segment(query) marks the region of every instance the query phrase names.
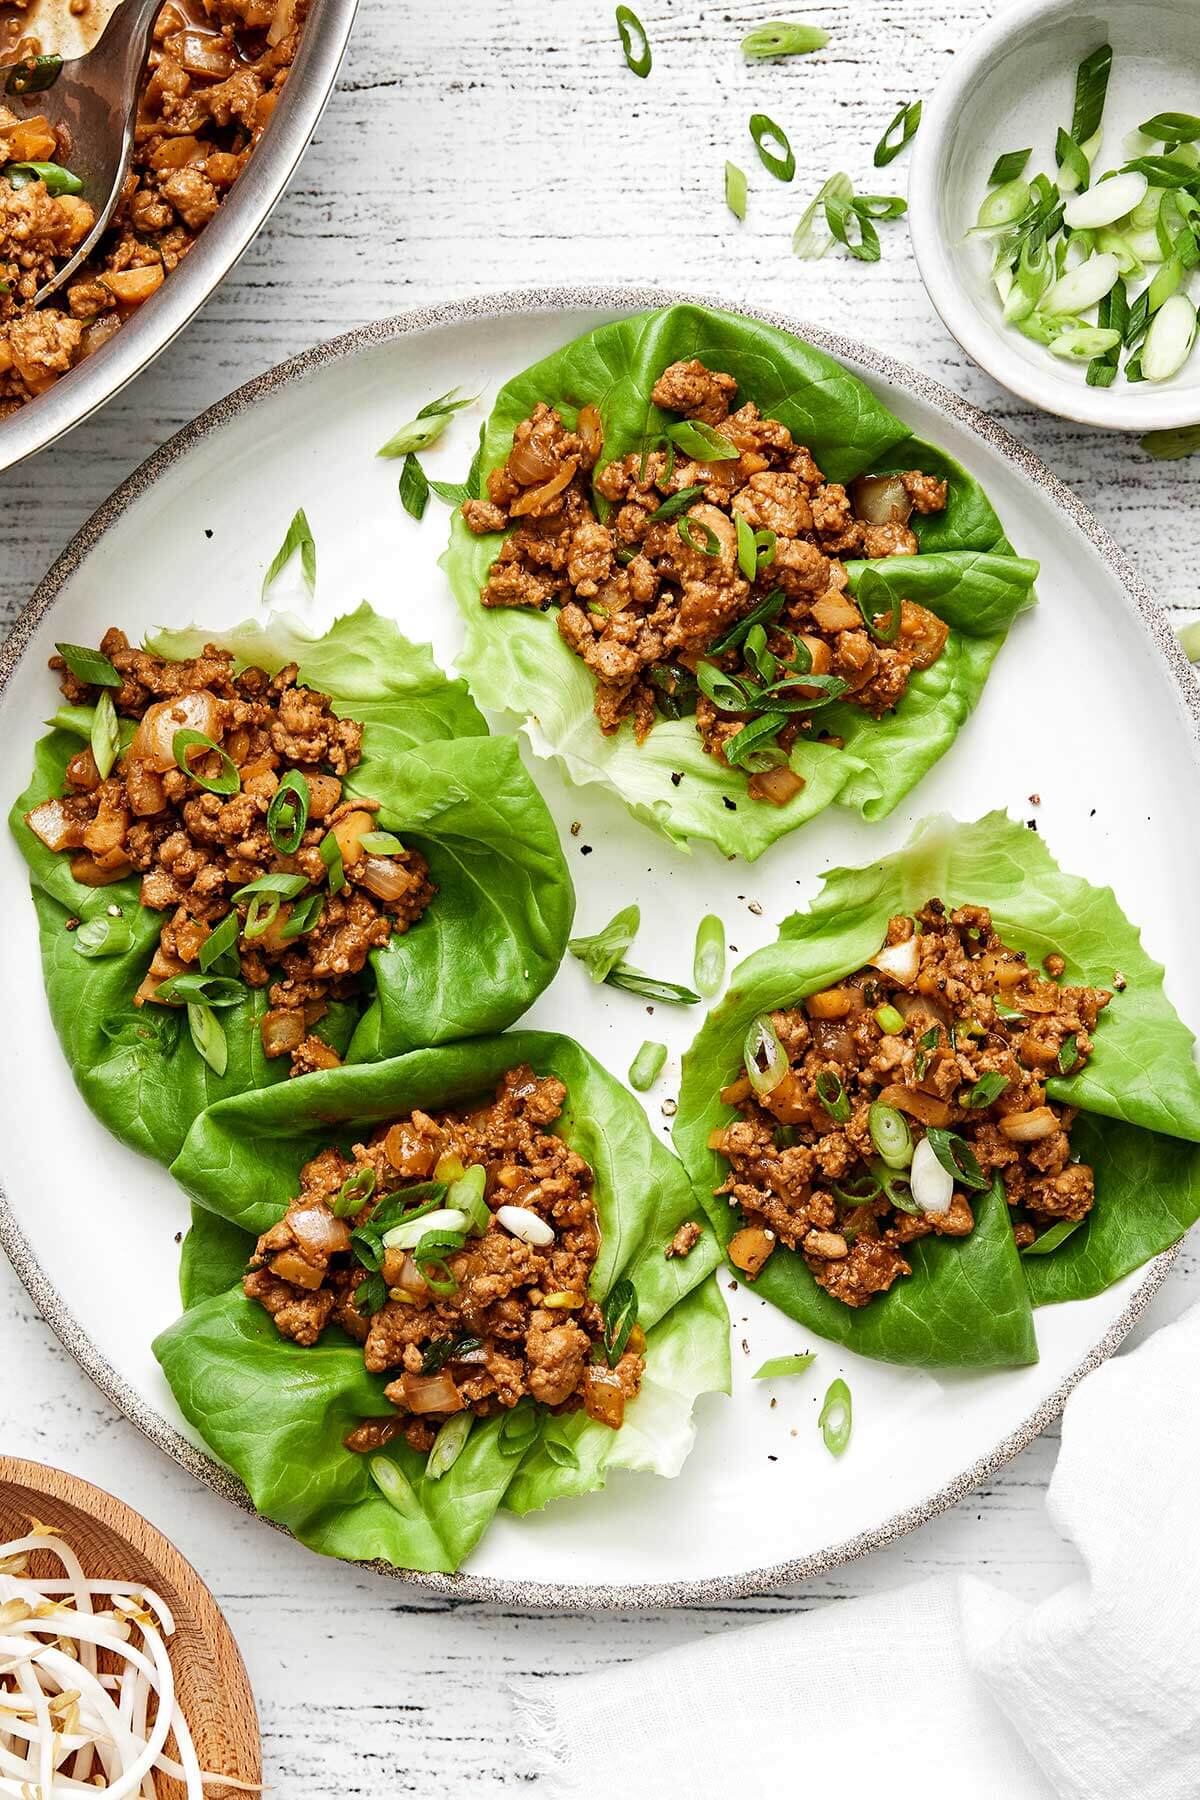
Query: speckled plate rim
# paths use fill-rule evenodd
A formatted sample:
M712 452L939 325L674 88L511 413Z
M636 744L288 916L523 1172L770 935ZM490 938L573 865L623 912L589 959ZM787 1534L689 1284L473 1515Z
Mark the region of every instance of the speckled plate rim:
M1070 489L1042 461L981 410L917 369L855 340L773 311L747 307L712 295L645 287L563 287L508 290L419 307L333 338L258 376L197 416L132 472L86 522L42 579L0 650L0 704L36 628L96 545L132 504L201 441L269 396L334 362L425 331L507 316L575 311L624 312L677 303L724 307L792 334L935 407L981 440L1042 492L1106 563L1174 676L1200 752L1200 691L1188 662L1146 585L1117 544ZM1124 1310L1059 1386L1010 1434L935 1493L864 1533L795 1559L738 1573L662 1584L582 1585L407 1571L379 1561L354 1565L418 1585L438 1597L564 1610L628 1610L715 1603L757 1595L820 1575L895 1541L958 1503L1027 1446L1059 1416L1073 1387L1113 1354L1161 1286L1178 1253L1178 1243L1151 1260ZM45 1321L96 1386L147 1438L218 1495L247 1513L262 1517L235 1474L192 1443L136 1393L87 1336L31 1249L5 1193L0 1188L0 1244Z

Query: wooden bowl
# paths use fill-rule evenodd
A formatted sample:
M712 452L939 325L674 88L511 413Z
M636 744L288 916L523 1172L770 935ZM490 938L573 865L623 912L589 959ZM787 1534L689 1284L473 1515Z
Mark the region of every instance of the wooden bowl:
M0 1456L0 1543L26 1533L31 1516L61 1531L76 1551L88 1577L126 1579L155 1589L172 1609L177 1630L167 1641L180 1703L192 1734L201 1768L252 1783L261 1781L261 1744L253 1695L237 1645L210 1591L191 1566L157 1530L123 1502L69 1473L36 1463ZM156 1788L162 1800L182 1800L182 1785L156 1774ZM209 1793L232 1793L213 1784Z

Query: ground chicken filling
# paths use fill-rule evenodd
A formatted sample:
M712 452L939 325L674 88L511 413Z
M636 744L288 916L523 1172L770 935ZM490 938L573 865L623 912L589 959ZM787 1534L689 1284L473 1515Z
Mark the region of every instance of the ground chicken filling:
M712 1132L709 1142L731 1165L720 1189L746 1221L728 1246L732 1262L753 1280L780 1243L801 1253L819 1285L836 1299L860 1307L911 1271L904 1247L932 1233L963 1237L973 1230L972 1200L1000 1178L1010 1207L1017 1245L1025 1249L1048 1227L1085 1218L1094 1203L1093 1170L1071 1158L1069 1133L1075 1110L1047 1100L1046 1079L1080 1070L1091 1054L1097 1018L1112 994L1097 988L1059 986L1065 959L1048 954L1041 972L1001 942L984 907L966 906L950 912L935 898L917 915L892 918L884 947L867 968L756 1025L747 1046L747 1072L721 1093L742 1117Z
M435 894L424 856L378 829L376 800L343 797L343 779L360 761L363 725L334 714L327 696L299 684L294 663L273 676L254 666L235 675L232 655L211 645L194 660L175 662L133 647L115 627L106 633L99 648L122 685L103 688L73 674L60 655L51 659L69 706L94 707L111 695L117 718L137 723L127 746L103 779L91 743L69 760L64 797L44 801L26 816L29 826L49 849L70 854L72 875L85 886L102 887L141 871L141 905L166 914L159 944L133 1003L183 1004L162 985L184 974L234 975L251 988L270 988L260 1030L266 1056L291 1055L293 1075L338 1065L338 1053L313 1030L334 1001L355 997L369 953L419 920ZM218 931L227 945L216 961L205 947ZM241 890L265 878L283 877L245 895Z
M466 1410L483 1417L514 1407L526 1395L555 1414L579 1410L614 1429L622 1425L626 1403L639 1392L645 1338L635 1323L623 1345L605 1347L606 1319L587 1291L601 1241L588 1163L549 1131L567 1099L564 1083L520 1065L504 1075L493 1101L473 1110L413 1115L378 1130L349 1154L328 1148L301 1169L301 1189L278 1224L260 1238L243 1284L247 1296L267 1309L281 1335L310 1348L333 1323L361 1343L367 1371L393 1376L384 1390L396 1416L364 1421L346 1441L353 1450L374 1451L400 1433L421 1453L431 1449L439 1427ZM473 1211L455 1203L469 1187Z
M36 88L22 98L9 92L0 112L0 417L30 400L106 342L177 266L237 179L273 113L297 50L310 0L168 0L156 22L153 46L141 89L131 167L113 219L95 252L60 292L34 311L34 297L55 269L75 252L96 221L70 173L74 148L66 127L52 125L39 107ZM22 30L25 0L0 5L0 60L7 64L37 55L41 45ZM55 165L43 178L34 178L28 165ZM73 13L89 10L89 0L71 0Z
M559 633L596 678L595 716L606 734L630 720L641 743L659 718L692 714L707 752L750 773L750 796L783 805L804 787L786 755L799 737L822 738L819 707L841 698L879 717L899 704L913 672L927 668L942 654L949 628L936 614L908 600L855 601L843 561L917 555L910 517L945 509L947 482L916 471L861 476L849 488L825 480L808 449L795 444L788 429L747 402L735 410L735 378L692 361L672 364L658 379L651 397L661 409L680 415L665 438L637 453L602 464L604 426L595 406L583 406L572 430L544 403L516 428L512 453L488 478L488 499L465 502L463 517L476 534L510 530L480 594L485 607L558 606Z

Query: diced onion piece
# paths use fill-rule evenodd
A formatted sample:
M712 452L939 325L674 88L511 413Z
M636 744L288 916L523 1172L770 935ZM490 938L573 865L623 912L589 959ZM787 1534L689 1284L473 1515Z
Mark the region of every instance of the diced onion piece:
M544 484L526 491L510 507L511 516L521 516L550 503L564 491L578 470L579 458L572 457L563 462L556 474Z
M323 1204L291 1209L287 1216L287 1223L293 1234L302 1245L320 1255L331 1256L349 1250L351 1236L349 1227L344 1219L334 1217Z
M537 1248L547 1248L555 1242L555 1230L535 1212L527 1208L504 1204L497 1210L495 1217L498 1223L511 1234L527 1244Z
M271 1059L290 1053L298 1048L307 1034L303 1010L294 1008L270 1009L264 1014L261 1023L261 1036L264 1055Z
M26 815L26 823L47 848L53 851L79 847L82 841L83 821L74 818L67 812L61 799L54 798L42 802Z
M751 775L747 785L748 796L754 800L763 800L777 806L784 806L804 788L805 781L786 764L775 768L757 772Z
M311 1263L296 1250L287 1249L278 1253L269 1264L271 1272L282 1280L307 1291L314 1291L322 1285L325 1271L323 1267Z
M889 1084L880 1092L879 1099L883 1104L897 1109L927 1125L942 1127L949 1125L952 1113L946 1102L933 1095L898 1084Z
M947 1213L952 1205L954 1186L953 1177L940 1163L928 1139L923 1137L916 1145L910 1171L910 1182L913 1198L922 1212L935 1216Z
M1026 1111L1006 1115L999 1120L999 1129L1004 1136L1015 1142L1031 1142L1041 1140L1059 1129L1060 1122L1058 1117L1050 1107L1043 1106Z
M1176 294L1166 300L1152 320L1142 351L1141 362L1143 374L1148 381L1163 381L1176 374L1191 353L1196 334L1197 316L1195 305L1184 294Z
M143 303L161 286L165 276L163 267L159 262L118 271L104 273L99 277L100 283L110 291L119 304L134 305Z
M868 524L879 526L895 523L906 524L913 510L913 500L899 474L860 476L850 484L849 492L855 516Z
M356 809L344 815L332 828L345 866L350 867L364 856L361 846L362 837L376 828L374 815L366 810Z
M732 1264L750 1277L757 1276L777 1246L776 1233L766 1229L754 1227L744 1227L733 1235L728 1246L727 1255Z
M1078 267L1068 272L1054 282L1040 302L1040 312L1050 315L1077 314L1098 303L1114 286L1120 275L1118 259L1112 252L1094 254Z
M405 1401L412 1413L418 1415L433 1413L456 1413L463 1409L464 1404L453 1377L446 1368L434 1374L423 1375L404 1372L400 1378Z
M355 880L384 902L399 900L413 887L414 877L402 861L397 858L365 855L355 867Z
M469 1216L459 1208L441 1208L391 1228L383 1234L382 1242L387 1249L413 1249L427 1232L444 1232L465 1231L470 1223Z
M294 29L296 18L296 0L276 0L275 12L267 33L267 43L273 47Z
M615 1430L623 1424L626 1396L617 1371L600 1365L589 1365L584 1374L584 1410L590 1418Z
M811 616L821 631L831 632L862 629L862 618L857 606L842 595L827 592L811 606Z
M216 743L221 742L219 701L208 689L201 689L184 693L148 707L139 724L128 753L131 758L144 763L154 771L162 773L175 767L174 738L180 730L194 730Z
M384 1153L388 1161L397 1172L410 1179L426 1177L434 1166L437 1153L435 1146L408 1121L402 1121L388 1129L384 1142ZM439 1174L438 1179L450 1179Z
M919 969L920 953L918 937L915 935L899 943L884 945L870 960L870 965L881 973L907 987L915 981Z
M844 987L833 987L808 996L804 1003L806 1012L810 1018L824 1020L842 1019L855 1010L852 990Z
M1111 225L1132 211L1145 197L1149 184L1145 173L1130 172L1116 175L1072 196L1065 204L1063 218L1065 225L1071 229L1096 229Z

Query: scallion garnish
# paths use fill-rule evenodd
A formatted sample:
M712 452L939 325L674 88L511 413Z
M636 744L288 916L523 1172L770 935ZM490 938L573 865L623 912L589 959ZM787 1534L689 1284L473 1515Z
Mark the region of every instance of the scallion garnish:
M752 1379L759 1380L786 1377L802 1373L810 1367L815 1360L815 1353L798 1353L767 1359L753 1374Z
M667 520L676 516L703 495L704 489L702 485L693 485L680 490L666 500L653 512L647 516L646 523L650 524Z
M396 458L427 449L440 438L454 413L474 403L478 396L462 396L460 389L456 388L422 407L413 420L402 426L375 454L384 458Z
M376 1172L370 1165L362 1165L346 1178L330 1207L334 1216L344 1218L358 1213L374 1193L376 1185Z
M14 189L19 189L41 180L50 196L79 195L83 190L83 181L67 168L55 162L10 162L4 165L2 172Z
M822 1071L817 1074L814 1085L816 1092L823 1106L835 1123L843 1124L848 1122L851 1116L851 1105L839 1076L834 1071Z
M223 1008L237 1004L246 998L248 990L240 979L208 973L185 970L162 981L156 989L155 1000L166 1004L193 1003L215 1008Z
M736 513L735 518L738 566L748 582L753 583L756 577L758 552L753 528L741 513Z
M1081 1059L1078 1044L1078 1034L1071 1034L1063 1043L1058 1053L1057 1059L1057 1065L1060 1072L1065 1075L1072 1073L1078 1065Z
M628 1076L630 1086L639 1092L646 1092L660 1076L668 1054L667 1046L660 1042L645 1040L641 1045L630 1066Z
M410 1517L419 1513L421 1509L414 1490L407 1477L395 1462L380 1453L368 1458L368 1472L385 1499L402 1516ZM357 1292L355 1300L360 1310L364 1310L359 1304Z
M747 179L744 171L737 165L727 160L725 163L724 192L726 204L731 212L740 220L745 220L747 204Z
M612 1288L602 1304L602 1339L605 1355L610 1367L615 1367L625 1350L638 1315L638 1295L631 1280L623 1276Z
M302 576L310 592L315 593L317 560L315 541L304 510L300 508L295 512L283 540L264 577L261 593L265 597L267 591L295 552L300 551Z
M290 940L312 931L319 922L324 910L325 896L317 890L294 903L287 920L280 930L280 938Z
M311 795L308 781L299 770L293 769L287 772L278 786L269 805L266 822L268 834L276 850L283 855L293 855L300 847L308 821Z
M429 1481L441 1480L454 1465L462 1453L475 1422L475 1414L467 1407L445 1420L439 1428L428 1456L424 1474Z
M902 602L892 591L889 581L880 571L868 566L863 569L854 585L853 596L867 629L876 640L885 644L892 644L898 636L902 613Z
M520 1457L524 1455L538 1435L539 1422L537 1413L533 1406L522 1401L506 1415L497 1434L496 1447L503 1456L510 1457Z
M793 180L796 168L795 155L786 134L778 124L764 113L756 113L750 117L749 130L761 162L779 180L789 182ZM770 147L773 143L778 149L778 153Z
M701 996L683 985L654 978L620 960L603 979L608 985L650 1000L669 1004L690 1005L700 1003Z
M398 484L399 497L406 512L418 521L423 517L428 501L430 489L428 480L415 453L410 452L405 455Z
M890 164L904 149L916 133L920 124L923 102L918 101L903 104L889 123L873 152L874 167L884 167Z
M228 1046L225 1032L210 1004L190 1002L187 1006L187 1016L190 1035L197 1052L218 1077L225 1075L228 1062Z
M816 219L829 199L848 200L853 197L853 186L845 172L837 172L826 180L802 215L795 229L792 242L793 254L804 260L816 260L823 258L834 242L833 237L816 229Z
M885 1004L878 1007L873 1015L881 1031L886 1035L898 1035L904 1030L906 1022L903 1015L892 1004Z
M778 616L785 603L786 596L783 589L774 589L713 645L707 653L711 657L718 656L741 646L752 628L756 625L768 623Z
M1085 1222L1081 1219L1060 1219L1043 1232L1029 1245L1020 1252L1022 1256L1034 1256L1050 1254L1054 1251Z
M837 1378L830 1385L826 1393L818 1421L826 1448L833 1456L840 1456L845 1450L850 1440L852 1429L852 1399L850 1390L844 1380Z
M982 1191L990 1186L988 1179L984 1176L974 1152L964 1138L946 1129L930 1126L925 1133L931 1148L944 1169L957 1181L975 1191Z
M743 1065L752 1087L759 1098L772 1092L788 1074L790 1065L787 1053L778 1036L770 1017L764 1014L755 1019L747 1030L743 1045Z
M123 914L111 915L104 913L80 924L72 934L71 940L74 951L88 958L100 958L122 954L132 946L134 939L132 926Z
M580 1465L578 1457L570 1445L557 1436L543 1434L541 1448L553 1463L560 1467L578 1469Z
M1200 140L1200 116L1173 112L1164 112L1155 115L1137 128L1143 136L1172 144Z
M1015 180L1023 174L1032 153L1031 147L1002 154L996 161L988 178L988 186L998 186Z
M9 96L24 96L45 91L54 85L60 75L64 58L55 54L42 54L23 59L9 71L4 90Z
M618 5L615 14L621 45L627 65L636 76L644 79L650 73L652 65L652 52L644 26L638 16L626 5Z
M719 992L724 981L726 964L725 935L722 921L718 915L709 914L701 919L696 935L693 964L694 985L703 997L711 999Z
M634 939L640 926L640 907L635 903L616 913L600 931L590 936L581 936L568 941L568 951L583 963L594 982L602 983L619 963Z
M872 1143L888 1168L896 1170L906 1169L911 1164L913 1153L913 1141L907 1121L898 1110L877 1100L871 1104L868 1114L868 1128Z
M240 920L236 911L230 910L200 947L198 954L199 965L202 971L235 974L239 966L237 961L236 948L240 934ZM232 953L232 967L225 967L224 959Z
M743 54L749 61L761 61L811 53L825 47L829 41L829 33L821 27L776 20L766 22L743 36L741 46Z
M1162 460L1180 459L1200 451L1200 424L1146 433L1139 440L1140 448L1152 457Z
M966 1103L969 1108L980 1109L990 1106L1010 1085L1009 1077L994 1071L990 1071L983 1074L973 1086L967 1096Z
M1113 55L1110 45L1104 44L1082 60L1077 69L1074 109L1070 135L1076 145L1082 145L1092 138L1099 129L1104 108Z
M97 770L102 780L107 779L117 759L120 747L120 730L111 691L107 686L101 692L95 708L90 737L90 745Z
M717 558L721 552L721 543L715 531L706 523L683 516L678 522L677 529L679 536L688 548L709 558ZM695 535L696 530L704 533L703 543L697 541Z
M201 788L217 795L228 796L239 792L241 784L238 768L222 747L204 734L192 729L182 729L175 732L172 741L172 750L177 766ZM206 754L215 754L221 763L219 772L214 778L198 773L191 761L191 754L198 750Z
M91 648L67 643L56 643L55 648L72 674L79 680L89 685L119 689L123 684L123 678L109 659Z
M340 845L334 831L330 830L322 841L319 847L321 858L328 872L328 885L330 897L335 896L346 884L344 863Z
M686 419L673 422L667 427L666 436L669 453L672 446L677 446L689 458L700 463L737 459L740 453L736 446L705 421L697 419Z
M752 773L761 773L773 768L780 767L788 761L787 753L775 741L776 735L787 721L785 713L766 712L746 725L723 745L723 754L730 767L748 770Z

